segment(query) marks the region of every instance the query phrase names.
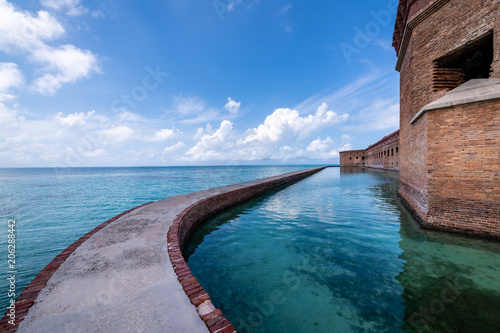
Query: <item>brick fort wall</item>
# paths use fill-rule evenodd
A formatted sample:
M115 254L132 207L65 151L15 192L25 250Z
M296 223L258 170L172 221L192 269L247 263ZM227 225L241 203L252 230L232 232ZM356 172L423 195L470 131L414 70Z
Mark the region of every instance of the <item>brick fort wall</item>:
M497 182L490 184L490 191L494 191L494 184L498 187L498 178L490 174L482 176L483 172L488 172L488 166L483 164L493 162L487 155L491 153L486 147L485 137L476 136L472 128L479 132L492 131L489 135L498 135L498 127L490 127L492 119L484 118L484 104L469 107L453 108L443 113L439 110L426 113L413 124L409 123L422 107L444 96L451 89L436 89L436 60L452 53L488 35L492 35L493 44L493 55L490 78L500 78L500 1L492 0L400 0L394 38L394 43L398 56L397 68L400 72L400 162L400 196L418 218L428 226L440 229L475 230L482 235L484 227L479 227L473 217L479 211L471 208L467 214L462 211L463 219L467 215L471 225L454 226L457 206L464 203L458 199L459 195L471 205L488 205L492 201L487 198L484 186L486 179ZM479 145L473 155L461 155L475 144ZM451 190L451 186L458 189L443 197L444 188ZM498 114L498 103L493 103L487 107L494 107ZM472 169L476 169L475 176L477 181L472 180ZM466 172L463 163L471 169ZM454 130L449 127L450 123L456 126ZM463 78L456 76L457 83ZM466 123L474 119L473 125ZM466 117L465 108L470 112ZM498 158L493 165L498 165ZM484 218L485 223L491 220ZM450 180L453 184L447 185Z

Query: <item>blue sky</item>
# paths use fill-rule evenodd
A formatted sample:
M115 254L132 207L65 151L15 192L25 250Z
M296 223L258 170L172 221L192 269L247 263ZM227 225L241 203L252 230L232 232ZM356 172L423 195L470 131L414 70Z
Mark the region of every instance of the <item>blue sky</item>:
M394 70L396 57L391 44L397 1L344 1L186 0L110 1L56 0L0 1L0 167L126 166L260 164L338 164L338 151L364 148L399 127L399 74Z

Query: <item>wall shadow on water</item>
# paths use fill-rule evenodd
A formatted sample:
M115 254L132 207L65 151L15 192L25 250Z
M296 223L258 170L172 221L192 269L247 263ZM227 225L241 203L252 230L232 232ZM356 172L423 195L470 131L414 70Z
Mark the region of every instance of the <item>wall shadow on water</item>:
M423 229L419 225L397 198L397 188L399 181L398 173L365 168L347 167L341 169L341 175L346 176L369 172L372 176L389 181L370 187L374 194L389 203L399 206L401 220L399 247L402 251L400 258L404 261L403 269L396 278L403 288L404 322L400 329L407 332L500 332L500 243Z
M407 331L416 332L500 332L500 244L489 241L468 238L461 236L420 229L406 210L402 206L401 236L400 247L403 251L401 258L405 260L404 269L397 278L404 289L403 296L405 308L405 324L402 328Z

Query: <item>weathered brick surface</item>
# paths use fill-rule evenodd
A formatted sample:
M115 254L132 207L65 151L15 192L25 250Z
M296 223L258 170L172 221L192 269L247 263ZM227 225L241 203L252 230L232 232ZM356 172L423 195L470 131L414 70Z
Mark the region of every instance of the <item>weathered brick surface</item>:
M498 167L498 142L492 138L500 136L497 120L493 119L499 111L498 103L478 103L446 110L431 110L412 125L410 121L422 107L445 95L449 89L442 89L435 83L435 60L493 32L494 50L490 78L500 78L500 0L425 0L417 1L401 0L400 5L406 12L398 14L400 21L405 19L404 34L401 30L401 23L396 22L395 43L399 57L397 66L401 74L400 133L400 196L417 216L424 226L483 235L498 235L498 208L493 201L500 185L491 167Z
M214 195L201 200L188 207L177 216L171 225L167 236L169 256L173 267L177 275L178 279L191 302L194 306L198 307L210 301L210 297L200 285L188 267L182 254L182 250L185 246L193 232L202 224L210 218L224 210L237 205L298 181L307 177L324 169L325 167L290 173L281 177L273 177L273 179L226 192ZM211 332L224 333L237 332L218 308L209 313L200 316Z
M429 206L426 222L430 227L500 238L500 99L489 101L464 105L429 112L428 133L428 184Z
M340 166L343 167L359 166L363 166L365 162L364 157L365 159L365 151L363 150L351 150L349 151L343 151L339 153L340 155Z
M365 149L365 154L366 166L371 167L398 170L399 166L399 130L398 130L385 137L376 143L371 145Z
M34 304L37 297L40 292L46 285L51 276L77 248L93 235L108 225L124 215L129 213L134 210L152 203L150 202L126 211L108 220L90 231L64 250L47 265L30 283L22 292L16 300L16 315L15 326L7 322L11 319L7 316L8 310L0 321L0 332L10 333L12 332L16 332L20 324L26 316L30 307Z

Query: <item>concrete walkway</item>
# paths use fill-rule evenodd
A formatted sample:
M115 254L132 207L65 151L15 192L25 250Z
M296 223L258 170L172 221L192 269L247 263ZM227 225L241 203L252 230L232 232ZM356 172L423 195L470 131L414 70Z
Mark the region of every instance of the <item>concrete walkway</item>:
M137 209L117 219L92 236L75 250L48 280L46 287L41 290L25 318L20 324L18 332L172 332L208 332L207 327L190 301L180 284L169 260L167 246L167 232L174 218L187 207L200 200L216 194L222 193L272 180L284 176L278 176L265 179L178 196L159 201Z

